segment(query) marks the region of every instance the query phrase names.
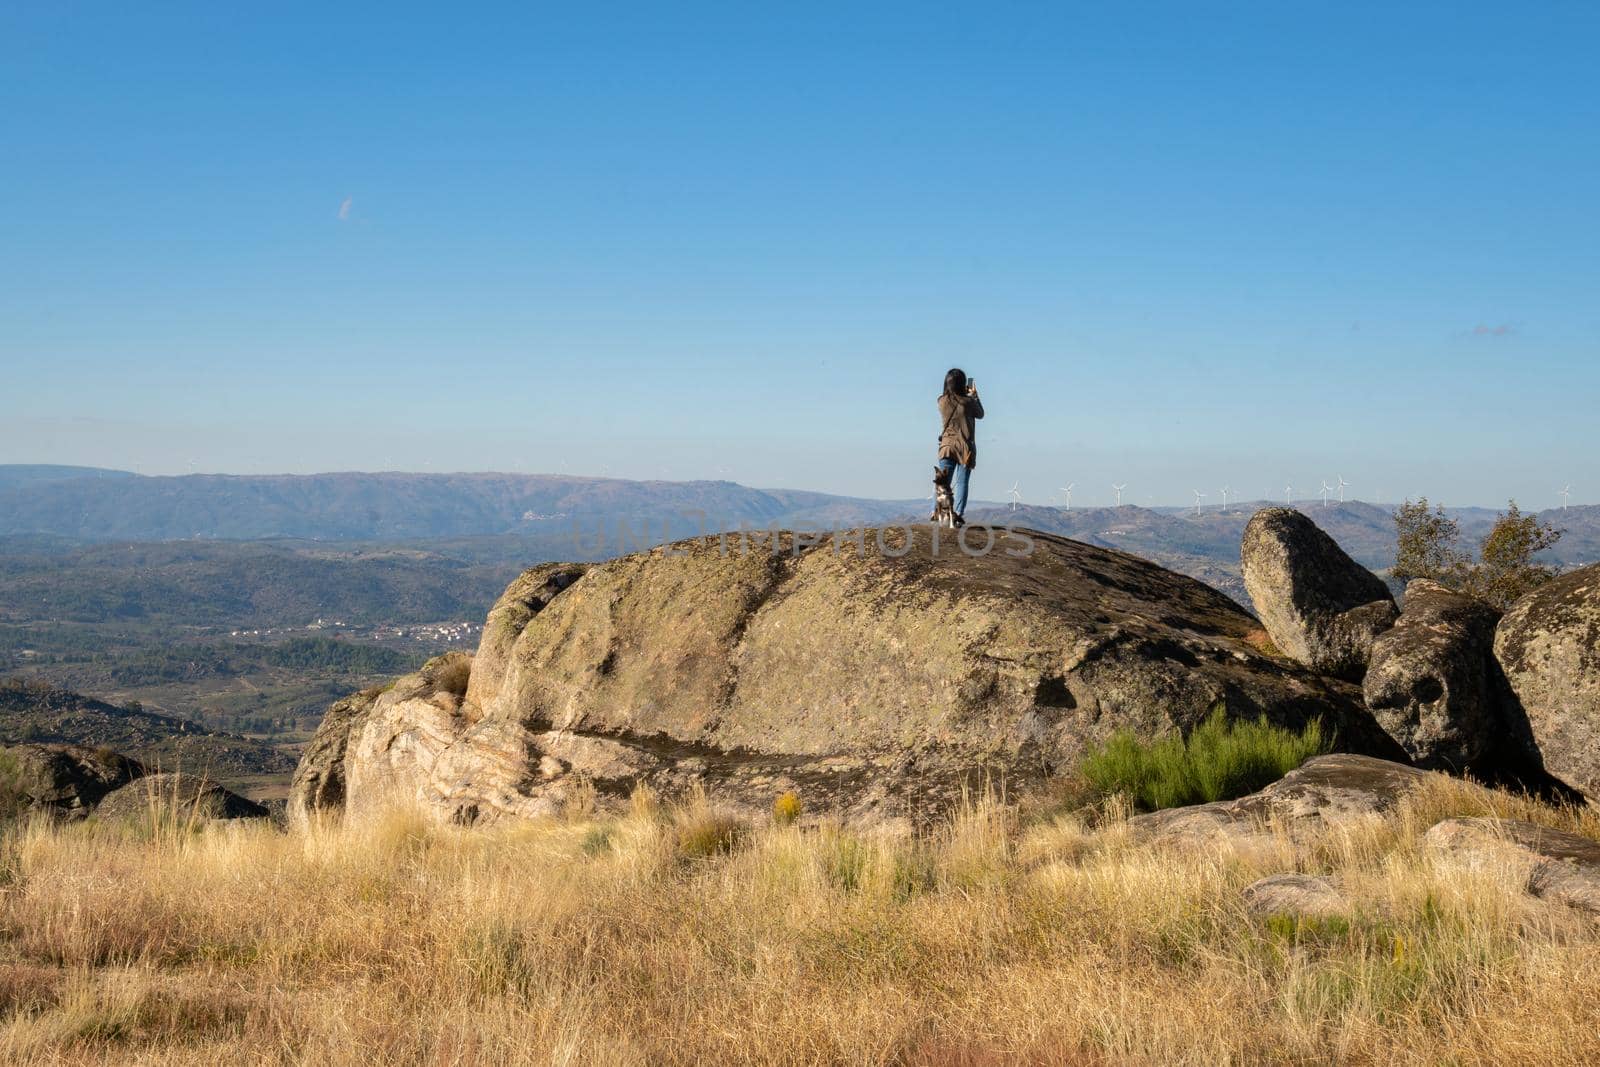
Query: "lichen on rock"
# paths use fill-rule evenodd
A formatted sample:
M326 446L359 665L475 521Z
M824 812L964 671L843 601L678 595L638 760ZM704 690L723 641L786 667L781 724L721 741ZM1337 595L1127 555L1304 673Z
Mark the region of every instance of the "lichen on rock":
M551 814L580 796L617 805L641 782L668 796L703 788L724 804L766 818L777 795L793 791L811 811L867 821L918 821L948 809L970 787L1002 782L1014 794L1073 767L1084 748L1126 728L1146 738L1194 727L1214 705L1297 728L1317 717L1348 747L1399 755L1361 706L1356 687L1262 654L1249 639L1258 626L1249 615L1217 591L1130 555L1038 533L979 529L973 547L995 538L987 553L963 552L947 532L919 526L886 535L866 530L837 539L780 535L767 546L703 537L590 565L545 564L518 577L492 609L476 657L434 661L355 713L343 713L345 804L354 812L399 799L455 822Z

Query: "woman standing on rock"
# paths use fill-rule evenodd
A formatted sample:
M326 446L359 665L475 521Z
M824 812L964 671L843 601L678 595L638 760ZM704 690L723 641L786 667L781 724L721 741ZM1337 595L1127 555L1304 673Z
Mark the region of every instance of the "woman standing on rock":
M985 416L975 385L960 368L952 368L945 376L944 389L937 401L942 423L939 441L938 465L941 470L952 472L952 489L954 496L954 521L957 526L965 525L963 517L967 501L970 475L976 464L975 420Z

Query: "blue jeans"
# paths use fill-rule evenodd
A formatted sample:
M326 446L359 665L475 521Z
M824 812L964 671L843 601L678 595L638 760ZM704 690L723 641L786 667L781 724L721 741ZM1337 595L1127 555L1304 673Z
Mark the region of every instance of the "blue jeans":
M969 479L972 468L958 464L953 459L943 458L938 461L939 469L954 472L952 476L952 490L954 497L954 510L956 515L963 515L967 503Z

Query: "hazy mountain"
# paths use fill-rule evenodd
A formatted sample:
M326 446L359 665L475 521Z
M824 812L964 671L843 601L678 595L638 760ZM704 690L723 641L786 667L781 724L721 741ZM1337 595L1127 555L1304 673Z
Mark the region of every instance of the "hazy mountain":
M131 472L98 468L44 464L40 465L0 465L0 493L10 489L81 479L99 480L112 479L126 479L138 477Z
M518 474L341 473L300 476L139 476L90 468L0 466L0 536L9 535L5 557L69 557L72 581L38 572L14 575L0 606L100 616L148 611L151 603L189 596L226 604L228 618L253 617L264 596L294 610L356 612L356 603L380 594L403 613L444 617L479 601L508 568L548 559L601 559L663 541L742 525L833 528L926 518L926 502L873 500L794 490L754 489L725 481L666 482ZM1138 554L1237 592L1238 549L1245 523L1262 502L1200 508L1063 508L1028 505L1017 508L974 502L971 519L1015 523ZM1380 571L1394 562L1395 538L1392 508L1357 501L1326 503L1314 500L1295 504L1326 530L1358 561ZM1541 516L1567 532L1550 559L1567 566L1600 560L1600 506L1550 510ZM172 557L173 549L125 549L141 557L109 557L95 546L116 538L142 542L190 539L263 540L284 538L258 554ZM1450 508L1461 525L1465 547L1473 547L1493 523L1493 509ZM441 572L483 563L491 572L440 580ZM130 563L144 568L132 602L125 583ZM343 595L352 581L369 583L371 594ZM319 563L318 540L339 557Z
M905 510L909 503L873 501L804 491L751 489L728 481L665 482L512 474L337 473L300 476L193 475L170 477L71 478L51 479L24 474L9 482L0 476L0 535L44 534L102 540L315 538L345 540L396 540L460 536L588 531L629 523L636 537L647 525L660 541L662 528L675 537L697 532L703 520L714 529L766 524L841 526L877 521Z

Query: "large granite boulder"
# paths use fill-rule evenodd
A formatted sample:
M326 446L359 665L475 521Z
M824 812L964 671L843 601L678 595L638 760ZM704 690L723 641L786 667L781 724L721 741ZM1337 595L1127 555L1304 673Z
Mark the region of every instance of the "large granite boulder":
M346 792L345 762L349 737L360 732L373 706L384 691L384 687L375 687L345 697L330 706L311 741L303 751L292 781L287 804L287 816L291 825L303 825L318 811L342 811Z
M1419 766L1460 769L1482 765L1505 740L1506 732L1498 715L1500 690L1493 660L1494 633L1500 614L1486 604L1427 579L1415 579L1406 586L1403 611L1393 627L1374 638L1363 686L1366 703L1379 723Z
M916 819L939 812L986 776L1016 793L1073 766L1085 747L1122 728L1149 737L1192 728L1220 701L1232 712L1296 727L1319 717L1345 746L1401 756L1361 705L1357 688L1263 655L1249 640L1256 622L1225 595L1133 556L1038 533L968 527L965 553L950 532L921 527L745 542L734 536L696 539L584 567L556 563L534 568L513 582L489 615L477 656L441 658L379 695L365 713L346 716L343 768L346 807L354 814L399 800L456 821L552 813L571 803L617 804L641 781L668 795L702 786L728 806L766 811L779 793L795 790L811 807L869 821Z
M1566 784L1591 795L1600 795L1600 567L1599 563L1560 576L1514 603L1498 624L1493 651L1516 703L1525 717L1527 730L1545 769Z
M193 820L221 820L269 817L268 809L204 777L173 772L145 775L107 794L96 809L95 815L102 820L137 819L171 819L181 823Z
M25 743L0 748L0 802L13 813L39 811L78 819L88 814L105 795L145 774L145 768L137 761L106 749L64 744L38 744Z
M1292 507L1271 507L1255 512L1245 528L1241 548L1241 568L1246 589L1267 634L1282 653L1315 670L1354 681L1361 680L1373 640L1392 625L1399 612L1384 582L1353 560L1307 516Z
M402 677L376 698L364 715L353 717L344 763L346 805L377 810L392 801L422 800L430 795L432 775L441 754L460 739L468 723L461 710L473 657L464 652L450 652L431 660L416 672Z

